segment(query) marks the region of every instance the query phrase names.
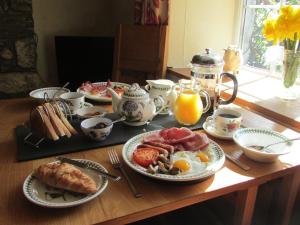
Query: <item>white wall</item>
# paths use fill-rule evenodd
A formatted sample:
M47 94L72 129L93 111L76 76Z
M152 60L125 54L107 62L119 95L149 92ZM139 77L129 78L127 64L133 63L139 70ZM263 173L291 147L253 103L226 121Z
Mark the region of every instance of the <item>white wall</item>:
M46 80L51 83L57 83L57 74L54 38L57 35L89 36L113 36L114 30L115 30L111 23L112 19L112 7L111 0L48 0L44 1L40 0L32 0L33 14L35 25L35 31L38 37L38 45L37 54L38 52L37 68L40 75Z
M170 18L169 41L169 53L168 66L175 67L186 67L189 62L196 53L203 52L205 48L211 48L223 55L222 50L232 43L234 39L235 16L236 4L239 1L233 0L170 0Z
M54 36L59 35L114 36L117 23L133 23L134 4L134 0L48 0L44 1L38 0L32 0L33 6L33 14L35 25L35 31L39 39L38 44L38 55L37 68L42 77L51 83L57 83L57 76L56 61L54 43ZM222 49L226 47L234 41L235 13L236 5L241 0L170 0L169 50L168 66L177 67L186 67L192 56L208 47L212 48L222 54Z

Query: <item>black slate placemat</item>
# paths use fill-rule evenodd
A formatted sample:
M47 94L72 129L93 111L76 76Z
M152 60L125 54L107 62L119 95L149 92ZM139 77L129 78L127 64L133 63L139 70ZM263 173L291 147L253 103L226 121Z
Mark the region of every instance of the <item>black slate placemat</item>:
M17 161L24 161L42 158L64 154L74 152L84 151L85 150L125 143L126 141L140 133L166 128L175 127L183 127L175 119L173 116L165 115L158 115L149 124L142 126L135 127L127 125L121 122L114 124L114 126L111 133L106 140L99 142L93 141L89 139L81 133L79 135L68 138L64 137L59 139L58 141L54 141L46 139L40 145L38 149L34 147L24 143L24 137L31 131L23 125L17 126L15 130L16 134L17 146ZM188 127L193 130L202 128L202 126L206 119L210 114L203 114L199 122L196 125ZM73 125L80 133L80 121L74 121ZM115 114L110 114L106 116L112 119L119 117Z

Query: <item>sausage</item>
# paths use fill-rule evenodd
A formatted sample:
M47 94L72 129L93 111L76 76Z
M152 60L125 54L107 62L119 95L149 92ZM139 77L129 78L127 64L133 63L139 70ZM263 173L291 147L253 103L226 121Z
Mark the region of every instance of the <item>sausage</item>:
M146 147L158 150L159 152L160 153L161 153L167 157L169 154L169 153L166 149L159 147L154 146L146 144L142 144L138 146L137 147L137 148Z
M148 141L143 143L153 146L162 148L167 150L169 153L173 153L174 151L174 147L171 145L158 142Z

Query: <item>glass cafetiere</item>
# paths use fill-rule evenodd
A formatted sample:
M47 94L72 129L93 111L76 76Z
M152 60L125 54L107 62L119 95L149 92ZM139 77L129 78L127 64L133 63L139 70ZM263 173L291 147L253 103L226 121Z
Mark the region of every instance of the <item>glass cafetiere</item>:
M224 105L232 103L235 99L237 94L238 86L237 79L233 74L227 73L222 73L224 64L223 58L219 55L215 54L209 49L205 49L205 53L203 54L194 55L190 64L191 70L191 79L205 91L208 92L211 100L211 107L209 111L212 111L218 108L219 105ZM220 86L223 77L227 77L232 80L234 84L232 96L226 100L222 100L220 97Z

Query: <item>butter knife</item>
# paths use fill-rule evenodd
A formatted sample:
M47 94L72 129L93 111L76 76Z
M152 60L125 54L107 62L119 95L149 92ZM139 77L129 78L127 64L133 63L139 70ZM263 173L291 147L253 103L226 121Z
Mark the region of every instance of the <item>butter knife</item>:
M56 159L63 163L68 163L76 166L79 167L92 170L98 173L115 181L117 181L121 179L121 177L120 176L116 176L105 172L101 170L90 166L86 164L79 161L78 161L71 159L63 157L56 157Z
M250 170L250 167L240 161L234 157L229 154L225 153L226 158L241 168L246 171Z

